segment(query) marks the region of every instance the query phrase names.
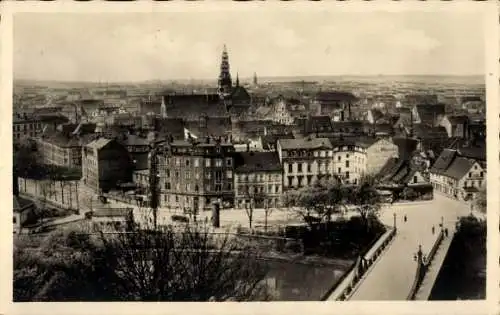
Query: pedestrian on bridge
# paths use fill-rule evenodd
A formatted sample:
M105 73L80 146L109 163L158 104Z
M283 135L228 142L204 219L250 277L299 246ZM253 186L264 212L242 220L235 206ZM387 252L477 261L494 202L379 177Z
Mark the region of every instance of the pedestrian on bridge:
M435 228L436 227L432 226L432 233L434 236L435 232Z
M408 216L404 215L404 222L407 222L407 217Z

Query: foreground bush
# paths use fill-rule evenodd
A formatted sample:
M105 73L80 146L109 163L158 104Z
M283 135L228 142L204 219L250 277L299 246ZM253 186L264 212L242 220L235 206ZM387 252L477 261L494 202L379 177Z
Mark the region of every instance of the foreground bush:
M241 244L229 237L211 234L205 226L191 226L179 231L167 226L157 231L139 230L129 233L101 233L93 234L77 229L58 231L45 238L38 249L17 248L14 255L14 301L184 301L265 300L269 298L269 292L262 282L267 272L264 266L257 263L258 255L250 250L241 249Z

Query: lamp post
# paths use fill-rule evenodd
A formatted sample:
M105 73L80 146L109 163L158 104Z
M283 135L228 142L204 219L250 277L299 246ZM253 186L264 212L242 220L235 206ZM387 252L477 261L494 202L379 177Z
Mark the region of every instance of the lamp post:
M396 230L396 214L394 211L393 216L393 225Z

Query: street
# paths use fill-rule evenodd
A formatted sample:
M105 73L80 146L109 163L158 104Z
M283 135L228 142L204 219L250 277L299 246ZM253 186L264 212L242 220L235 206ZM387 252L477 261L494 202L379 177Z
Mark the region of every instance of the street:
M381 219L385 224L393 226L394 218L392 214L396 213L396 225L398 230L394 241L382 255L365 277L353 294L350 300L406 300L407 296L411 289L416 271L417 264L414 260L414 255L421 244L424 255L428 253L434 244L442 217L443 217L444 227L453 230L458 217L470 214L470 208L465 204L435 193L434 200L420 203L395 205L382 209ZM434 225L436 234L431 233ZM403 222L406 214L408 222Z

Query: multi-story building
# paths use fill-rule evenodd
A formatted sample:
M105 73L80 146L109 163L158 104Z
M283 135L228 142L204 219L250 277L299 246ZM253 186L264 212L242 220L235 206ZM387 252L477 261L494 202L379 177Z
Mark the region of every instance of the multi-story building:
M82 164L82 147L96 138L92 129L95 129L95 125L91 124L81 124L77 125L73 124L60 125L57 130L45 130L39 137L35 138L37 149L41 156L43 163L74 168L80 168Z
M22 139L28 137L32 138L38 136L42 129L42 125L41 121L32 115L24 114L14 114L13 121L13 137L14 143L18 142Z
M438 158L430 170L430 180L435 190L454 198L466 200L472 199L479 190L486 188L486 170L478 160L462 156L459 151L451 149L445 149Z
M380 139L371 137L373 138L356 138L330 139L333 147L333 173L341 178L345 184L357 184L360 178L364 175L373 175L377 174L390 158L398 157L398 147L390 140L384 138Z
M283 166L283 189L298 188L310 185L320 179L330 177L333 173L333 167L332 158L333 154L332 145L328 138L318 138L309 137L300 139L279 139L277 142L277 150L279 155L280 161Z
M126 148L113 139L100 138L89 143L82 148L82 178L85 185L93 190L97 192L101 191L106 192L116 187L120 183L132 182L133 162Z
M187 212L196 212L210 209L213 203L218 202L225 208L231 208L234 202L233 176L234 166L233 155L235 150L233 145L229 142L225 142L220 139L205 138L200 141L195 139L185 140L176 140L166 143L164 153L159 158L159 165L161 192L160 204L165 207L181 209Z
M281 196L282 194L283 172L277 152L239 152L234 155L235 170L234 179L235 207L240 209L248 207L259 208L279 208L282 204Z

